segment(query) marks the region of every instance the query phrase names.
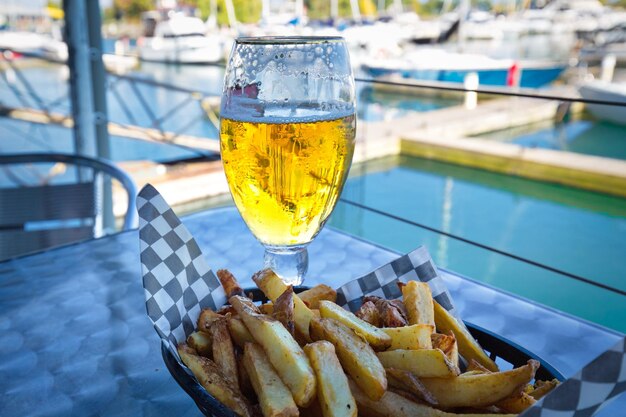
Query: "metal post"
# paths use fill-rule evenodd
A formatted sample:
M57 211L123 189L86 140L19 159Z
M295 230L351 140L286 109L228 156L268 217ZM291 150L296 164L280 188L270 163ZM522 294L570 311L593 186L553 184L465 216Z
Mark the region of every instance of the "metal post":
M99 2L93 1L71 0L63 0L63 6L65 17L65 40L68 46L68 64L70 71L70 94L72 105L72 112L74 123L74 136L75 152L80 155L95 156L110 160L110 146L108 137L105 81L105 74L102 56L101 21L100 17ZM114 230L114 219L112 207L112 196L110 180L101 183L101 218L95 228L96 235L100 235L105 229Z

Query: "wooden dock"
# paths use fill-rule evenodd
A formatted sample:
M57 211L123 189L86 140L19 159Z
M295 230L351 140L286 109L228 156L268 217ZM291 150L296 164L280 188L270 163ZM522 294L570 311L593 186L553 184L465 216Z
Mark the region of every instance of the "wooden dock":
M427 112L413 114L390 121L368 123L363 121L358 127L367 138L360 141L360 146L375 147L362 153L366 155L373 155L387 146L386 151L380 152L381 157L397 150L401 154L440 161L548 182L619 196L626 197L626 161L554 150L526 148L518 145L470 137L480 134L528 125L561 117L563 106L559 101L512 97L485 101L473 109L458 106ZM565 86L549 92L556 95L575 96L575 92ZM568 111L577 112L582 111L582 105L573 105Z

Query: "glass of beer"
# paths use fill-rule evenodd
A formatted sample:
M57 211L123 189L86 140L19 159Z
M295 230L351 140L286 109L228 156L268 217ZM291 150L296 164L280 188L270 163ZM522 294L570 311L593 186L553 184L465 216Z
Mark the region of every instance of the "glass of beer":
M307 245L314 239L332 212L346 180L354 151L356 126L354 81L345 42L341 37L263 37L259 38L240 38L236 40L226 69L220 116L220 137L221 155L230 190L237 208L252 233L265 246L265 267L270 268L287 283L293 285L300 285L308 268Z

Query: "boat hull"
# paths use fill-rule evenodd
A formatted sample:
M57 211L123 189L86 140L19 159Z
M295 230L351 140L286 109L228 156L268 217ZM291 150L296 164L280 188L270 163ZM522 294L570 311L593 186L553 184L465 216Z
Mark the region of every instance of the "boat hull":
M585 99L590 100L601 100L626 104L626 87L618 88L614 84L599 81L595 81L585 84L579 88L580 95ZM586 104L585 107L595 118L612 122L617 124L626 125L626 107L622 106L617 106L593 104Z
M376 78L380 77L397 76L408 79L424 81L433 81L463 83L466 76L470 73L477 73L480 85L497 86L506 86L509 73L509 68L485 69L441 70L434 69L404 70L394 69L364 65L364 70L370 75ZM553 67L529 68L523 68L521 72L520 87L529 88L537 88L549 84L557 79L565 69L565 66L555 66Z
M199 64L216 63L223 60L223 47L219 41L210 42L203 39L200 41L190 42L184 38L178 39L161 39L157 38L145 42L144 45L138 46L138 54L141 61L170 63L183 64Z

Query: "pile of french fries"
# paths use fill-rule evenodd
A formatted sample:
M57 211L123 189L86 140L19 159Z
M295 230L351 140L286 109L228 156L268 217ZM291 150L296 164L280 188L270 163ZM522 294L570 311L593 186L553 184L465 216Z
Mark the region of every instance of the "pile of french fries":
M446 417L513 416L523 411L556 386L557 380L532 382L539 364L533 360L516 369L501 371L460 323L433 300L428 284L415 281L401 284L402 300L386 300L375 297L365 297L361 308L354 314L336 305L336 292L326 285L320 285L297 294L270 270L263 270L252 276L255 283L272 302L256 305L244 292L233 275L224 269L217 272L230 303L217 311L203 310L198 318L197 329L178 349L181 359L211 395L242 417L254 416L275 417L299 416L324 417L402 417L407 416ZM461 373L461 363L466 372Z

